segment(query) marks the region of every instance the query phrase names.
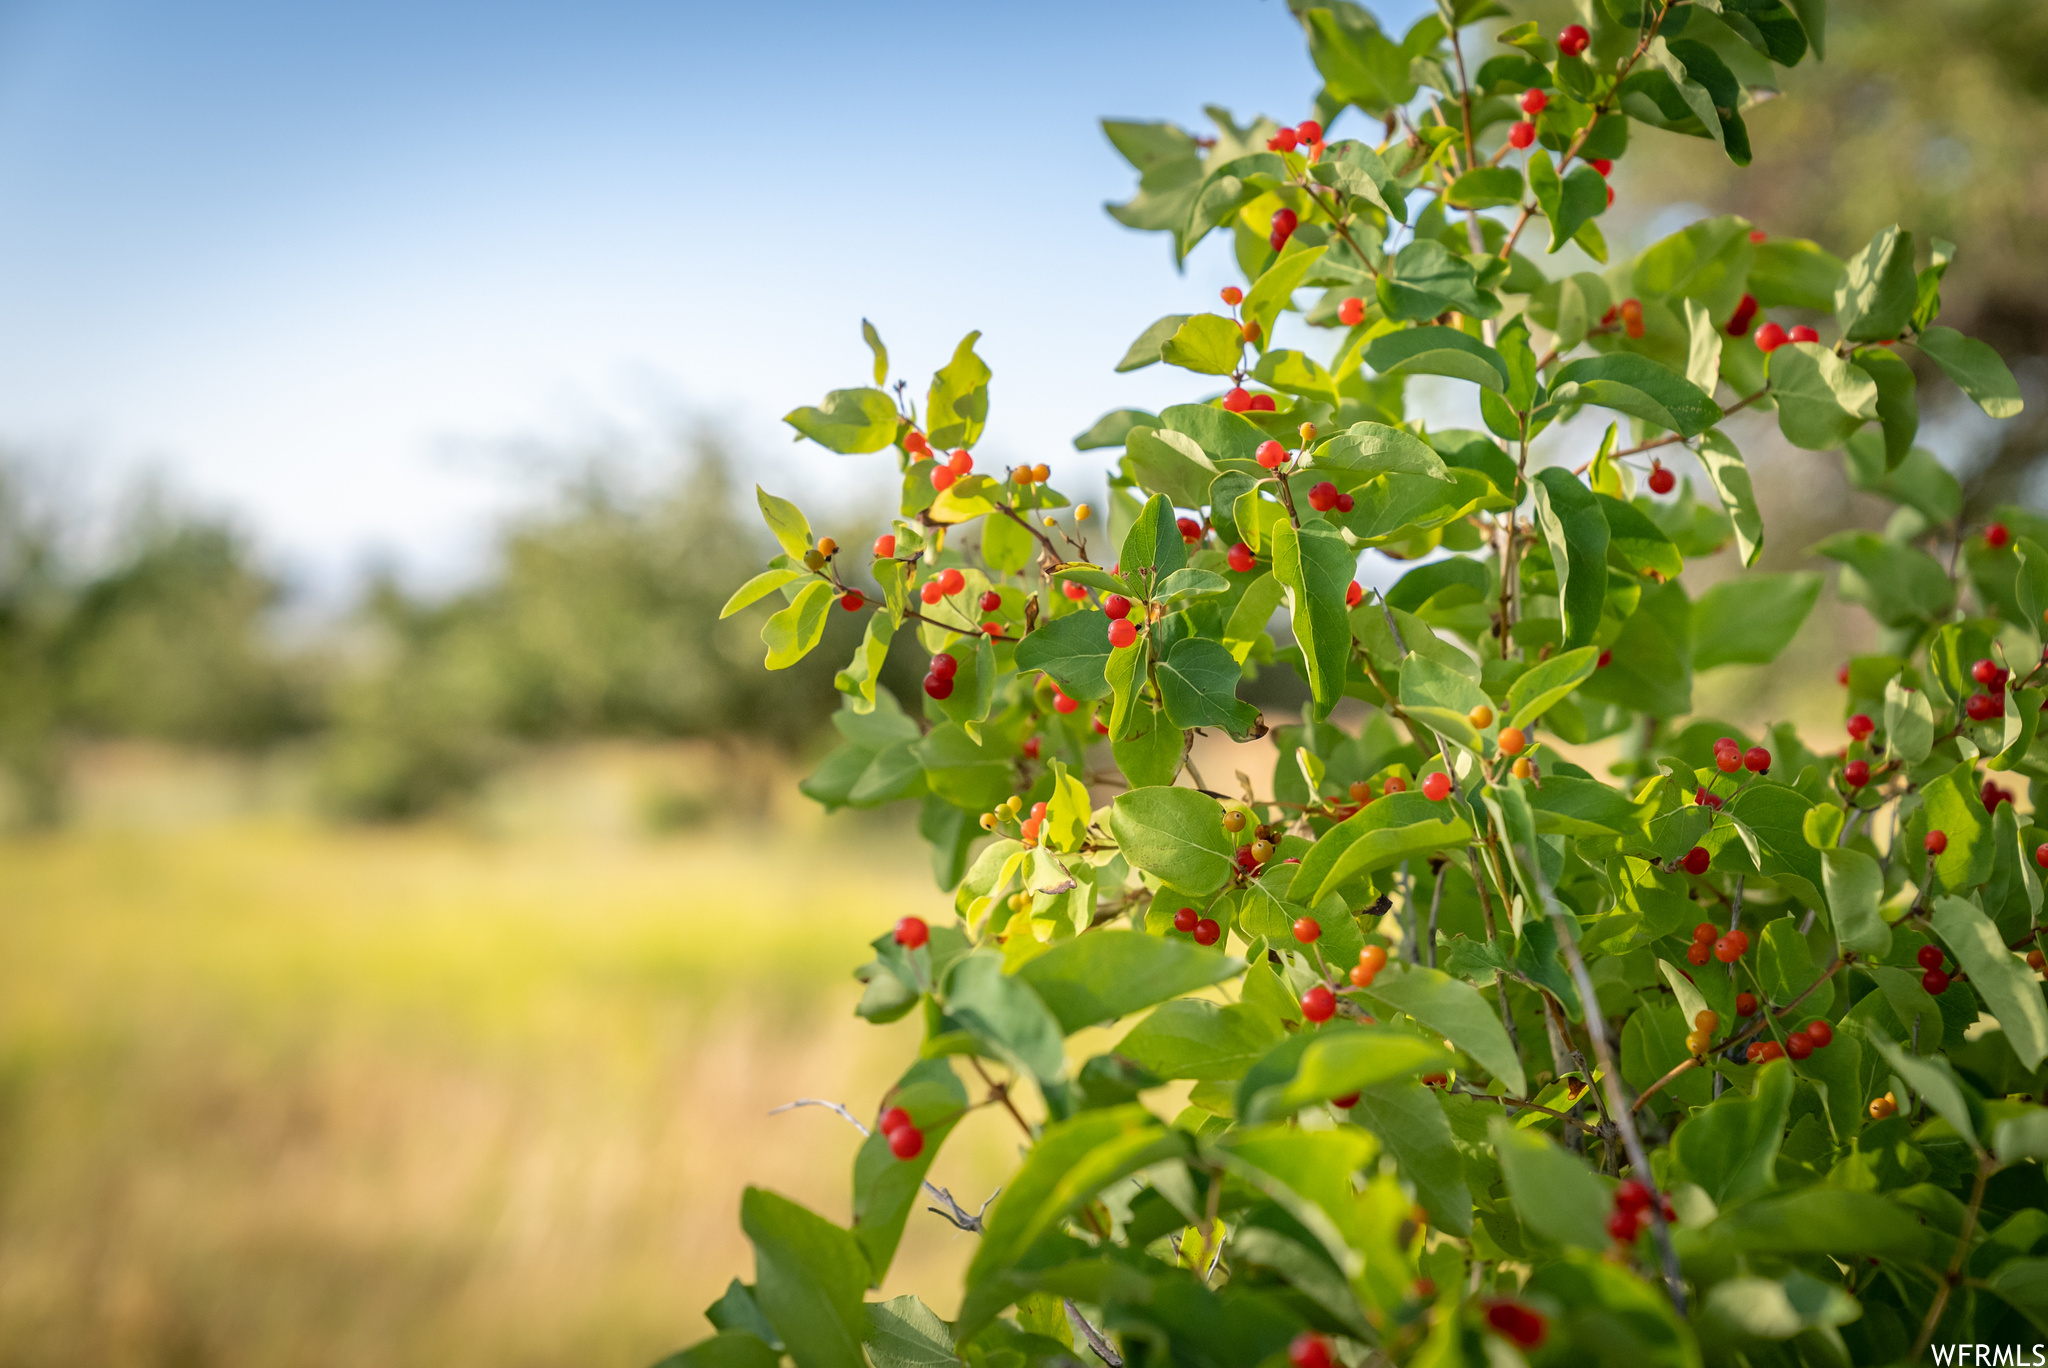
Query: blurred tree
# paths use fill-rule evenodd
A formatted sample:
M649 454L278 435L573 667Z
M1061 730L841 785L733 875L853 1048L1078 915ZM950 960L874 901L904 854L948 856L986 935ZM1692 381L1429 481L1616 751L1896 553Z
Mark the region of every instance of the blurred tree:
M73 595L67 583L58 520L32 502L17 466L0 462L0 767L13 790L20 819L37 826L56 820L61 810L63 764L58 729L61 700L56 659Z

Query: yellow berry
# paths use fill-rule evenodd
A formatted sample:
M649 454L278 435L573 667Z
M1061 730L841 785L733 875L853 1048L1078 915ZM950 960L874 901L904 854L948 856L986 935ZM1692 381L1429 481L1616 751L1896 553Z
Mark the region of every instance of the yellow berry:
M1702 1030L1696 1030L1686 1036L1686 1044L1689 1051L1697 1056L1706 1053L1711 1046L1712 1038L1709 1032Z
M1075 506L1074 515L1077 522L1084 522L1090 519L1091 513L1090 506L1084 502Z
M981 827L985 830L992 830L998 825L998 819L994 812L983 814L980 820Z
M1494 720L1493 710L1488 706L1483 704L1476 706L1470 710L1467 716L1470 723L1474 728L1483 730L1491 725Z
M1717 1013L1710 1009L1703 1009L1695 1015L1695 1026L1697 1030L1710 1033L1716 1031L1721 1023Z
M1513 776L1519 779L1528 779L1534 774L1534 766L1527 757L1518 757L1511 767Z
M1273 857L1275 850L1273 843L1265 840L1255 840L1250 847L1255 861L1262 865L1266 863Z
M1317 431L1316 425L1312 422L1303 422L1299 428L1299 435L1301 443L1305 446L1314 439Z
M829 557L835 554L838 548L835 540L829 536L818 539L817 549L822 555Z
M1228 832L1234 834L1242 832L1247 824L1246 814L1240 810L1229 810L1224 813L1222 820L1223 828Z
M1501 753L1512 757L1517 755L1526 748L1527 742L1526 734L1520 728L1508 727L1501 731L1497 739L1497 744Z

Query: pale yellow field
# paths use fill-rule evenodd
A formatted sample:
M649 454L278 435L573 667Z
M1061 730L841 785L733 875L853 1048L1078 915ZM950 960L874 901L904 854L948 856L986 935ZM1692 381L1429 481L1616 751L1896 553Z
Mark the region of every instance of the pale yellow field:
M752 1263L735 1221L739 1188L760 1181L846 1221L853 1128L820 1109L769 1118L767 1108L800 1095L839 1098L865 1114L917 1044L914 1020L876 1029L851 1016L863 943L904 911L942 907L909 831L869 819L820 820L796 812L762 825L717 825L667 840L558 821L551 836L462 827L345 832L286 817L216 813L187 820L89 821L73 832L0 844L0 1365L618 1364L633 1368L709 1331L700 1309ZM971 1238L922 1215L913 1221L889 1291L918 1288L949 1314ZM1007 1119L985 1110L954 1135L933 1176L975 1202L1015 1153Z

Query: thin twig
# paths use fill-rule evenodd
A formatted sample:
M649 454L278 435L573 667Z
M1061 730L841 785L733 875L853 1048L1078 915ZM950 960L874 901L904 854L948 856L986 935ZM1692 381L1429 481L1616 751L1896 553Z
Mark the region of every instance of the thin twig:
M1123 1368L1123 1359L1096 1328L1085 1319L1071 1296L1064 1299L1064 1309L1074 1330L1081 1335L1095 1354L1110 1368Z
M933 1207L927 1209L943 1217L960 1229L980 1234L984 1228L983 1218L989 1206L1000 1192L1000 1187L991 1193L976 1213L969 1215L949 1191L926 1180L921 1185L933 1199L944 1204L944 1209ZM801 1098L771 1109L768 1115L776 1115L803 1106L818 1106L833 1111L855 1127L865 1138L871 1135L870 1129L857 1119L843 1104L823 1099Z
M1986 1190L1995 1162L1989 1155L1982 1155L1979 1160L1972 1193L1949 1267L1941 1281L1920 1332L1911 1358L1917 1362L1925 1354L1953 1288L1959 1282Z

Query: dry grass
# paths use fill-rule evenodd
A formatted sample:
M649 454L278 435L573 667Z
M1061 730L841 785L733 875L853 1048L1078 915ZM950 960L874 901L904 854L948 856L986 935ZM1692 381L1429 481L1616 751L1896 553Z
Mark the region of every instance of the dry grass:
M752 1261L734 1220L740 1187L761 1181L845 1221L853 1131L821 1110L768 1118L768 1107L800 1095L836 1097L864 1110L915 1051L915 1022L874 1029L850 1016L862 943L903 910L939 904L908 832L798 821L656 841L590 832L508 841L452 829L342 833L288 820L240 817L185 826L101 827L0 846L0 1365L641 1364L708 1331L700 1309ZM917 1287L949 1313L968 1239L924 1217L914 1223L889 1291ZM1015 1151L1002 1117L984 1112L949 1145L934 1177L976 1197Z

